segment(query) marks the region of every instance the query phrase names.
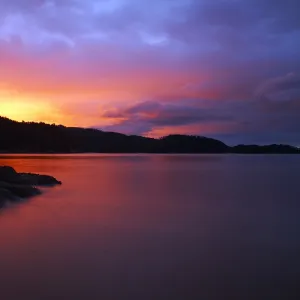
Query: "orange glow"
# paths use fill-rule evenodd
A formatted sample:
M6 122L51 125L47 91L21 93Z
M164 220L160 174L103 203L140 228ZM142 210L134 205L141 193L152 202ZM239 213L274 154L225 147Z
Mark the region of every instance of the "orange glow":
M192 71L165 69L159 66L155 68L141 65L119 64L112 60L108 61L102 60L99 65L89 61L81 61L67 52L48 53L46 57L32 57L25 55L21 55L14 51L1 50L0 61L1 66L0 75L0 115L19 121L30 121L62 124L68 126L76 126L85 127L115 125L121 122L120 118L106 118L102 116L104 112L120 106L129 106L135 103L146 101L170 102L187 99L216 99L218 95L215 89L199 91L199 84L211 80L212 74L196 73ZM155 129L152 135L156 137L159 133L174 132L177 128ZM155 113L145 113L147 118L155 118Z
M187 133L191 135L204 135L202 136L214 134L215 132L222 133L230 132L230 130L235 124L232 122L228 122L226 123L213 123L195 124L191 125L173 126L162 127L153 129L147 136L149 137L156 138L162 137L171 134L185 134Z
M87 127L92 126L96 123L97 124L102 123L100 118L95 118L87 116L82 116L71 114L73 113L68 114L51 104L42 102L27 102L20 100L12 100L14 101L0 102L0 108L1 116L5 117L21 122L21 121L30 122L43 122L51 124L62 124L66 126L78 126Z
M16 101L7 101L0 103L0 107L1 115L18 121L39 121L44 118L48 122L53 122L55 118L55 115L53 115L53 112L48 105L43 103L37 104L29 102L24 102L20 100ZM51 117L47 117L47 115L50 116Z

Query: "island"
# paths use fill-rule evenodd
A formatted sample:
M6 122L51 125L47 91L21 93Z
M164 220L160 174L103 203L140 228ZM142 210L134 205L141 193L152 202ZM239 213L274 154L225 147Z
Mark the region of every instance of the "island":
M148 137L133 135L129 135L113 132L106 132L98 129L90 128L67 127L60 125L30 122L18 122L0 116L0 153L57 153L61 154L66 153L184 153L206 153L259 154L300 154L300 149L294 146L277 144L271 145L246 145L228 146L223 142L213 138L198 136L175 134L170 135L156 139Z
M37 188L40 186L50 186L59 185L62 183L53 177L48 175L44 175L29 173L19 173L15 171L15 169L9 166L0 166L0 208L8 201L15 202L25 198L31 197L39 194L42 192Z

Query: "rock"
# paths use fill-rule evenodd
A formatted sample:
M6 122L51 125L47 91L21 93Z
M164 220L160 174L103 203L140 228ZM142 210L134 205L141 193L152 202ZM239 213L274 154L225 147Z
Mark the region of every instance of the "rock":
M11 200L13 201L17 199L17 198L12 192L5 188L1 187L0 188L0 202L6 200Z
M27 185L46 186L61 184L61 182L57 180L57 179L53 177L48 175L44 175L29 173L17 173L12 167L4 166L0 166L0 181L19 184Z
M47 175L43 175L28 173L20 173L20 179L22 183L23 183L40 186L47 186L58 185L62 184L61 181L59 181L55 178L51 176Z
M17 196L16 196L11 192L8 190L4 188L0 188L0 208L4 206L7 201L14 201L18 200Z
M11 182L17 182L19 180L20 176L12 167L6 166L1 166L0 169L0 181Z
M17 173L12 167L6 166L0 166L0 207L7 201L16 201L22 198L26 198L31 197L37 195L41 193L39 189L34 186L53 186L62 183L52 176L47 175L43 175L28 173Z
M36 188L30 185L26 185L14 184L0 181L0 188L8 191L14 195L14 196L22 198L25 198L33 196L40 194L40 191Z

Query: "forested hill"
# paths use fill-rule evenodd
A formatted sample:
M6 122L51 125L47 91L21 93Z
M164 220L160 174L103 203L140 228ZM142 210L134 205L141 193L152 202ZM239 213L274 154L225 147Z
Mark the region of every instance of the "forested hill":
M83 153L87 152L104 153L300 153L298 149L290 146L274 145L264 147L258 146L243 146L229 147L221 141L209 138L196 136L178 135L170 135L159 139L155 139L138 136L130 136L118 133L106 132L94 129L89 129L70 127L66 127L59 125L51 125L43 123L25 122L17 122L6 118L0 117L0 152L5 153Z

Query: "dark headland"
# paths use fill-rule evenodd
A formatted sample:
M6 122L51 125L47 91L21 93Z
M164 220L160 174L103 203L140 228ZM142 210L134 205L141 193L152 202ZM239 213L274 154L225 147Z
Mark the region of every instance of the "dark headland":
M59 125L29 122L17 122L6 118L0 117L0 152L3 153L230 153L253 154L300 154L300 149L287 145L278 145L276 144L263 146L255 145L240 145L231 147L220 141L215 139L198 136L178 135L171 135L157 139L133 135L128 135L112 132L105 132L100 130L71 127L67 127Z
M25 198L31 197L40 194L40 190L36 187L41 186L52 186L57 185L62 183L50 175L43 175L28 173L17 173L12 167L6 166L0 166L0 208L4 205L6 201L10 201L15 202Z

